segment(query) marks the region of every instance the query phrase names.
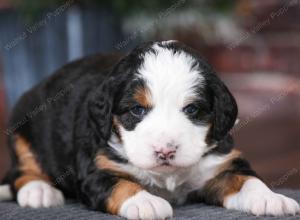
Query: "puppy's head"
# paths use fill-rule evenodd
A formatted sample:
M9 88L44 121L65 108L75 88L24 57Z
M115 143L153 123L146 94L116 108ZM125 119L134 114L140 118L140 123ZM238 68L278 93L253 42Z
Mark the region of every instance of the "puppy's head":
M107 80L103 84L96 101L97 104L92 113L99 135L106 140L118 137L121 144L109 144L116 152L134 165L140 168L152 170L161 170L173 168L188 167L198 162L204 154L210 150L216 143L225 137L236 121L237 109L236 102L226 87L219 79L206 61L199 57L195 51L177 42L170 41L147 43L135 49L118 63Z

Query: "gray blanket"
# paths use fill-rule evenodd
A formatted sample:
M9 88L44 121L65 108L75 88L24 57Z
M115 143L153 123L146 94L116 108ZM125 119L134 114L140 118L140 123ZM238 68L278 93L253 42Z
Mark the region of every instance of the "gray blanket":
M84 206L70 202L64 206L59 208L41 209L20 208L16 203L10 202L0 202L0 220L13 220L17 219L26 220L32 219L51 220L57 219L68 220L82 219L95 220L101 220L124 219L119 217L106 214L99 212L91 211L87 210ZM272 220L279 219L296 219L300 220L300 215L295 216L275 217L258 217L248 214L243 213L238 211L227 210L220 207L208 206L204 204L197 204L195 205L188 205L181 207L175 208L175 213L174 220L184 220L188 219L193 220L216 220L214 219L223 220L244 219L248 220L253 219L268 219ZM281 190L280 192L295 199L300 203L300 190Z

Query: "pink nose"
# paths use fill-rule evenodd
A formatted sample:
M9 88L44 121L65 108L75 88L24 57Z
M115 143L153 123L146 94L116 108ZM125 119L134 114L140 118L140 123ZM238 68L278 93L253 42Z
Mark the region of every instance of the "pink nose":
M171 149L162 149L158 151L155 151L155 154L158 159L163 160L170 160L174 159L176 151L177 150Z

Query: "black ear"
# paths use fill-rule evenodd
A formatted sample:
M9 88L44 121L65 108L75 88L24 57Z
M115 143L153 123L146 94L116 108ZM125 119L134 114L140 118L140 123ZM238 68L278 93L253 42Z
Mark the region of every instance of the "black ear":
M236 102L234 98L225 85L214 73L209 75L208 85L213 96L213 108L214 116L211 133L211 138L217 141L221 140L227 135L230 130L234 125L238 114L238 110Z
M111 135L112 119L112 112L116 88L115 83L114 77L109 77L95 90L89 101L88 107L89 115L89 123L94 133L100 138L105 141L107 141Z
M97 87L89 99L88 109L89 115L89 124L92 129L94 134L103 141L107 141L111 136L113 116L113 111L114 105L122 94L122 91L126 84L127 79L130 78L134 71L131 69L135 66L128 62L128 56L120 60L115 66L112 71L103 82L102 84Z

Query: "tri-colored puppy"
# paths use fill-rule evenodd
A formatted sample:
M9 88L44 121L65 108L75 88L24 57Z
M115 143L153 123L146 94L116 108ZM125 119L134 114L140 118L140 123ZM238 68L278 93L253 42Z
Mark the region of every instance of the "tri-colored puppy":
M9 144L12 151L13 167L6 181L10 183L10 187L19 205L36 208L63 205L65 196L75 198L95 210L99 210L131 219L162 219L173 216L172 204L182 204L190 200L197 201L252 213L256 215L271 215L296 214L299 210L299 204L294 200L273 192L263 183L249 165L233 147L232 136L228 133L235 123L238 112L236 102L226 87L216 75L210 65L193 50L176 41L147 42L124 57L108 56L92 56L69 64L59 70L51 77L38 85L24 95L14 109L7 132L11 135Z

